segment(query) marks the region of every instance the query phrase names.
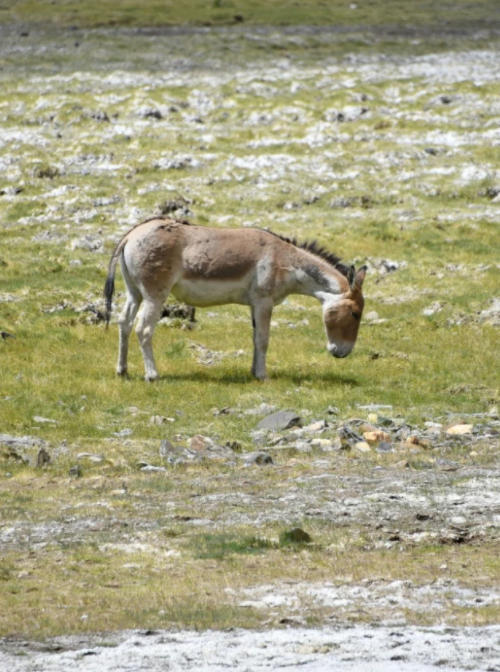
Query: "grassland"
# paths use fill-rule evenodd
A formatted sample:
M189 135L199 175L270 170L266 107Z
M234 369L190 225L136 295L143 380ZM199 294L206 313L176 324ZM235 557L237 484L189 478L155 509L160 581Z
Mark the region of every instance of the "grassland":
M276 466L248 467L217 462L168 466L157 455L162 438L186 446L194 434L207 435L220 445L237 440L245 453L255 448L251 432L260 416L245 414L263 404L300 412L306 421L325 418L331 425L321 436L334 439L339 425L355 416L367 421L369 403L392 407L384 413L421 429L429 421L493 423L498 415L499 330L494 300L499 298L498 224L500 176L497 165L499 104L498 45L493 32L406 37L359 29L349 32L233 28L142 34L128 30L61 30L64 25L152 24L159 4L146 4L139 21L131 6L116 3L97 20L93 3L63 3L58 14L45 3L3 4L3 20L59 23L22 32L3 26L0 44L0 328L16 337L0 340L0 433L43 439L52 458L47 466L35 467L37 447L27 451L27 465L4 452L0 464L1 532L0 581L0 633L40 637L63 633L177 625L200 628L276 624L290 612L240 604L267 584L282 590L284 581L344 584L409 579L416 590L444 575L453 583L439 613L410 606L396 615L410 623L472 625L498 622L499 601L471 605L454 599L453 585L482 594L499 586L497 520L498 440L493 432L452 444L436 439L428 451L399 446L389 455L265 445ZM379 318L363 322L354 355L338 363L327 357L319 304L294 296L276 310L269 356L270 383L263 385L250 379L251 335L248 311L234 306L198 312L194 330L176 319L159 326L154 341L162 380L145 385L138 345L132 342L130 380L115 378L116 324L108 332L97 318L108 256L121 233L141 219L173 205L194 221L215 226L268 226L280 233L315 239L351 262L368 264L366 313L376 311ZM278 23L278 3L244 10L236 3L196 7L181 20L173 3L162 23L225 22L240 12L256 23ZM325 623L332 613L303 587L296 612L308 623ZM367 612L354 604L337 615L340 622L381 621L388 615L375 598ZM334 20L326 7L301 5L285 21L298 24L307 8L310 24ZM292 525L304 526L314 544L290 548L279 536ZM377 25L370 5L364 3L353 22ZM425 10L419 25L438 20L444 4ZM140 463L166 465L167 473L140 473ZM419 505L432 517L415 530ZM474 16L482 20L492 3L478 4ZM449 536L453 524L469 529L467 535ZM438 460L453 461L458 471L443 471ZM78 461L83 469L80 479L68 474ZM378 505L369 497L374 493L391 493ZM115 316L124 298L119 280ZM413 497L396 505L394 498L410 491ZM164 425L151 424L152 415L167 418ZM470 19L465 4L455 16ZM454 495L467 502L455 508Z
M258 0L245 1L241 0L190 0L181 3L170 0L144 0L139 3L132 0L78 2L78 0L3 0L0 6L0 21L84 27L115 26L153 27L191 24L192 25L213 26L246 23L253 25L311 25L351 27L390 26L409 29L425 27L455 29L479 25L488 26L500 20L500 10L495 0L479 0L473 4L464 0L437 3L427 0L412 2L405 0L372 0L357 3L350 0L339 0L333 3L314 0L295 2L276 0L265 2Z

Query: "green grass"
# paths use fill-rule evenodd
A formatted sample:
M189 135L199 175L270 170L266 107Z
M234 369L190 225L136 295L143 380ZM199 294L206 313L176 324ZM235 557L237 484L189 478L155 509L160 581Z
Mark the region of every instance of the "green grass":
M256 449L250 433L261 417L244 413L265 403L331 422L328 437L344 419L368 416L359 405L391 404L390 414L422 427L423 421L486 412L499 403L500 331L479 317L499 293L496 148L488 131L496 128L499 85L489 71L499 45L489 37L417 35L418 44L362 30L298 35L275 30L257 34L216 31L156 37L115 32L61 33L58 40L38 28L22 39L12 30L0 40L2 152L0 163L0 329L16 335L0 342L0 433L46 439L52 463L35 469L36 448L27 451L31 465L0 457L1 534L8 534L0 556L0 633L31 636L137 627L248 627L265 624L270 615L239 606L237 595L266 583L410 578L423 584L433 581L447 563L450 577L472 587L499 583L498 547L491 536L458 547L436 542L385 548L388 532L344 518L333 521L325 511L332 497L349 498L348 491L311 493L324 474L366 480L368 490L385 474L418 479L441 457L486 470L498 463L497 443L463 444L412 453L402 445L392 455L310 452L268 446L277 466L248 468L215 462L173 466L160 475L139 472L140 463L162 465L158 450L162 438L187 447L193 434L208 435L221 445L237 440L245 452ZM93 324L89 303L102 310L102 290L113 245L125 229L179 194L188 201L192 221L211 226L257 226L318 241L347 260L371 265L365 284L366 312L377 311L383 323L364 322L352 356L337 362L327 355L320 305L313 300L294 296L275 310L268 358L269 382L263 385L251 379L251 329L249 309L231 306L198 311L194 330L178 319L157 328L154 344L161 380L146 385L137 339L132 335L128 381L116 378L117 325ZM225 21L241 11L248 22L279 23L284 4L181 5L168 4L159 22L156 3L106 5L89 3L19 3L0 10L0 19L79 25ZM286 13L287 22L334 22L387 23L378 3L360 3L359 10L303 3ZM439 22L447 9L441 4L393 3L390 22L401 23L405 7L417 25ZM467 71L469 61L485 80L478 84L471 75L449 85L447 71L430 76L424 68L443 52ZM471 616L448 603L446 614L458 624L498 622L497 607L478 608ZM473 10L457 3L453 20L482 19L492 3L478 3ZM296 525L303 527L314 540L310 545L287 544L280 534ZM330 121L333 111L365 105L370 111L351 121ZM315 515L282 507L305 493L314 498ZM436 479L431 497L461 484ZM400 263L398 271L384 275L378 270L383 259ZM213 365L199 362L199 346L216 353ZM310 605L304 605L308 622L328 617ZM85 235L100 239L100 251L80 246ZM417 60L424 74L404 70L420 53L433 58ZM123 303L123 282L118 276L115 318ZM85 452L104 456L102 463L76 457ZM422 311L438 301L442 309L427 318ZM149 422L154 414L173 419L160 426ZM68 469L80 463L83 476L71 478ZM150 109L161 109L162 119L143 116ZM395 521L405 531L416 524L404 519ZM458 103L435 102L452 92ZM329 405L339 408L339 417L326 416ZM409 622L423 622L424 616L411 612ZM365 618L379 619L376 607Z
M411 2L407 0L375 0L354 3L349 0L339 0L333 4L315 0L304 0L299 3L286 0L272 0L268 2L235 0L188 0L178 3L168 0L148 0L138 3L131 0L106 1L98 3L92 0L82 3L77 0L4 0L0 7L0 21L9 22L51 23L61 26L75 25L85 27L108 26L165 26L189 24L200 25L241 25L242 20L246 24L285 25L310 24L314 25L359 26L399 25L405 28L440 24L448 28L455 26L466 26L468 22L489 23L500 18L498 4L492 0L479 0L473 4L462 0L451 3L437 3L426 0Z

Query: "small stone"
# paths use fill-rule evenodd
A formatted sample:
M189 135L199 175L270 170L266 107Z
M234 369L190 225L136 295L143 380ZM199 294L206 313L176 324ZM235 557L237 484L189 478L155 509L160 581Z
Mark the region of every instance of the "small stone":
M146 465L146 466L141 467L140 471L143 472L147 473L166 472L166 468L159 466L150 465Z
M104 456L95 454L84 452L77 454L77 458L78 460L83 459L87 459L91 462L97 464L102 463L104 460Z
M250 453L243 455L246 465L250 465L255 464L259 465L272 464L274 463L272 457L267 453L263 451L255 451L257 452Z
M326 410L326 413L329 414L334 415L338 415L340 414L340 410L336 407L330 405Z
M304 428L305 431L310 432L319 432L325 429L327 426L326 422L324 420L320 420L312 423Z
M150 417L149 422L150 424L155 425L162 425L166 423L167 421L167 417L158 415L154 415Z
M51 459L50 455L46 449L42 447L39 451L37 457L37 461L36 466L38 467L42 467L49 463Z
M376 424L378 420L378 415L375 413L369 413L368 416L368 422L373 423L371 424Z
M328 439L326 439L316 438L311 441L310 445L314 448L320 448L325 451L333 450L332 441Z
M33 416L33 421L39 424L58 424L58 421L40 416Z
M469 454L470 457L476 457L478 456L478 452L474 451L471 451Z
M446 433L449 435L465 435L472 434L473 424L457 424L446 429Z
M387 433L381 430L376 430L374 431L363 432L363 437L367 443L371 444L375 444L381 442L391 442L391 436Z
M256 427L258 429L265 429L275 431L285 430L295 426L301 427L301 418L296 413L287 411L279 411L268 416L259 422Z
M371 452L371 448L369 444L363 441L354 444L354 448L360 452L365 453Z
M123 438L129 436L133 434L133 430L128 428L126 428L117 432L113 433L113 436L120 437L118 438Z
M405 444L407 446L412 446L420 447L426 449L430 449L433 445L428 441L420 438L419 436L411 435L406 439Z
M75 465L69 469L69 475L72 477L80 478L82 475L82 469L80 465Z
M208 437L201 435L196 435L191 438L190 443L189 449L197 451L204 450L209 447L213 445L213 441Z
M375 311L369 311L365 316L365 320L370 322L379 319L379 314Z
M394 452L393 446L389 443L384 441L377 446L376 451L379 453L385 453Z

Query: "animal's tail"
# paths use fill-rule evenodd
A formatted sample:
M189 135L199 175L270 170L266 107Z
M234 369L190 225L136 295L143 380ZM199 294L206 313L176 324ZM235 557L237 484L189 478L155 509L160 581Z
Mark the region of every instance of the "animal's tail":
M108 273L104 288L104 295L106 308L105 312L106 328L108 328L112 310L112 303L115 287L115 277L116 267L120 256L127 242L128 236L126 235L118 244L115 249L109 262Z

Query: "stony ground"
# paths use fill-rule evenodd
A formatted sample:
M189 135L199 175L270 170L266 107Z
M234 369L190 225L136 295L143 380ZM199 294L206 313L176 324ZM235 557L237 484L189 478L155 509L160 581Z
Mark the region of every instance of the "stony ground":
M0 439L0 664L14 670L113 669L274 669L280 666L348 670L500 669L499 440L498 384L500 304L497 218L500 204L498 37L493 33L407 37L316 29L193 29L153 31L0 31L0 278L2 381ZM314 237L352 261L369 264L366 314L355 354L336 368L325 358L319 307L293 297L275 314L270 358L271 382L263 387L250 380L248 315L235 307L196 312L196 324L182 313L166 316L156 338L162 379L155 387L143 384L137 352L132 353L132 380L114 380L115 334L103 335L101 292L109 250L126 228L154 212L165 212L210 225L271 227L280 233ZM269 429L257 425L279 410L291 412Z

